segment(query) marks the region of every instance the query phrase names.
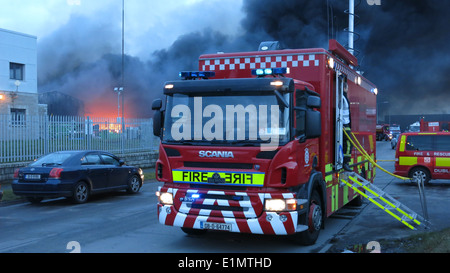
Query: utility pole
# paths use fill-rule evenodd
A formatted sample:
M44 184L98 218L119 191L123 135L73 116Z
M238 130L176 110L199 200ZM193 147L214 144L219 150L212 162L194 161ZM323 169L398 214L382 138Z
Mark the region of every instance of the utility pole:
M348 50L353 56L354 54L354 17L355 7L354 0L349 0L349 19L348 38Z
M122 76L121 83L122 89L124 86L124 0L122 0L122 66L121 71L122 69ZM122 125L124 122L124 92L122 92ZM123 126L122 128L124 128Z

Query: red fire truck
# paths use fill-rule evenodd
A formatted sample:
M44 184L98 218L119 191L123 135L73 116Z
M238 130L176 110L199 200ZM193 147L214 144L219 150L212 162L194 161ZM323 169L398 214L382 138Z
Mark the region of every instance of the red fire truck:
M421 118L420 123L420 131L423 132L448 132L448 131L450 127L450 122L446 121L425 121L424 118Z
M158 159L156 163L156 178L165 184L159 189L158 217L161 224L180 227L187 234L200 234L212 230L258 234L289 235L298 242L307 245L315 243L326 218L350 202L359 203L362 199L356 192L339 182L339 175L343 174L343 124L342 116L344 89L348 85L352 131L367 153L374 159L376 155L375 127L376 123L376 86L363 77L352 68L357 66L357 59L335 40L330 40L328 50L320 48L279 50L271 43L262 44L259 51L251 52L207 54L199 57L199 71L179 73L183 80L166 82L164 87L165 107L160 99L154 101L151 108L155 110L154 123L154 134L161 137ZM373 183L375 172L373 165L353 148L349 167Z

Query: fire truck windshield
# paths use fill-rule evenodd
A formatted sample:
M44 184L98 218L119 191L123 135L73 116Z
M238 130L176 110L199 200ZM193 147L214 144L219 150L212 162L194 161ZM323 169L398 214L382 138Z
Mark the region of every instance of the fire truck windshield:
M171 144L218 145L244 145L249 146L270 143L275 145L284 144L289 141L290 132L289 113L289 107L280 104L280 98L273 93L257 93L252 92L238 95L210 95L200 94L196 95L176 93L167 97L162 141ZM285 102L290 102L290 94L281 94Z

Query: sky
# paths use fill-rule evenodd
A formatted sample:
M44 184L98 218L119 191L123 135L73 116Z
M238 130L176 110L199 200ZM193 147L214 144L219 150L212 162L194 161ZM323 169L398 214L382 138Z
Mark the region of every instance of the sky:
M201 29L207 26L227 34L238 32L243 14L241 8L243 0L166 0L162 1L140 0L125 0L125 50L127 54L144 57L155 50L165 48L174 42L181 34ZM118 41L121 42L122 6L121 0L15 0L0 0L0 28L11 30L37 36L38 41L50 35L70 20L71 16L83 16L96 20L99 25L105 24L114 26ZM229 18L226 24L215 24L218 16ZM117 50L121 51L121 45Z
M198 56L205 53L255 51L261 41L279 40L286 48L328 47L328 39L333 38L345 46L347 42L344 30L348 25L348 18L344 11L348 8L348 0L168 0L161 1L144 0L125 0L125 95L127 116L151 117L153 113L148 106L152 100L161 96L164 81L178 79L178 71L196 69ZM369 5L375 1L361 0L355 9L359 18L355 26L360 38L355 42L360 68L366 78L378 86L380 109L388 107L391 114L450 114L449 67L450 54L448 54L450 15L450 1L434 0L381 0L379 5ZM0 28L31 34L38 37L38 92L59 91L84 101L87 114L100 113L98 105L103 105L116 111L117 98L112 90L120 83L122 0L0 0Z

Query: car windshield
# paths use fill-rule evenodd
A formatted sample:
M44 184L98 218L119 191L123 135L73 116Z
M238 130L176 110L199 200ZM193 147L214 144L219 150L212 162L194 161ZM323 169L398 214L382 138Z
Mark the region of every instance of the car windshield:
M44 156L38 159L29 166L37 166L39 167L44 166L42 167L49 166L56 166L61 165L70 157L74 155L74 153L72 152L59 152L55 153L52 153Z
M254 94L197 96L182 94L176 94L167 97L164 128L162 141L168 143L183 144L216 145L254 145L265 143L283 143L288 141L290 135L289 126L289 106L283 105L288 103L290 94L284 94L278 97L271 93L254 95Z

